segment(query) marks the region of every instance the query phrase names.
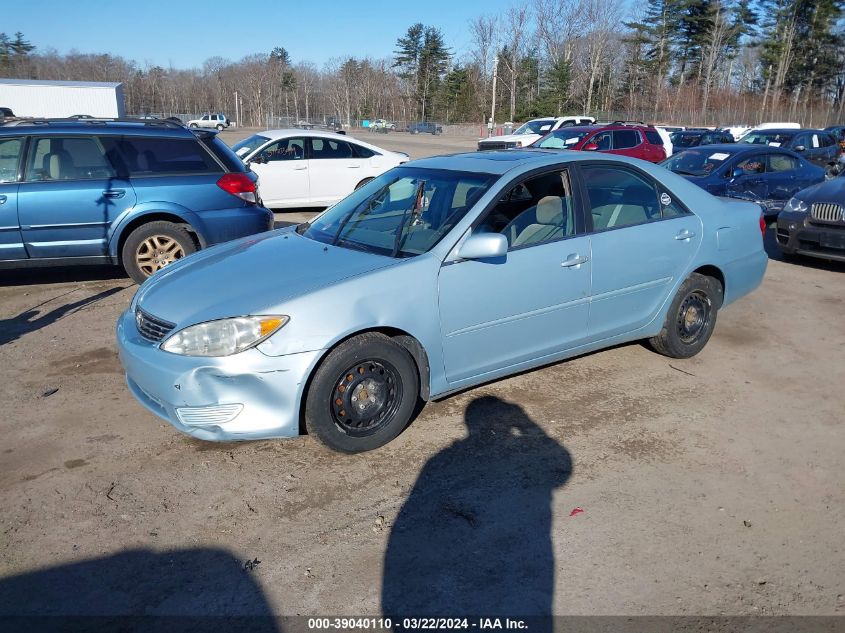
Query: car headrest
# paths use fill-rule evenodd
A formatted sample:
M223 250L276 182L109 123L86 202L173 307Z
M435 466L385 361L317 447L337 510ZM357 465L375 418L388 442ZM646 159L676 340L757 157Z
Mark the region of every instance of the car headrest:
M546 196L541 198L536 207L536 219L538 224L555 224L559 222L563 212L563 201L561 197L555 196Z

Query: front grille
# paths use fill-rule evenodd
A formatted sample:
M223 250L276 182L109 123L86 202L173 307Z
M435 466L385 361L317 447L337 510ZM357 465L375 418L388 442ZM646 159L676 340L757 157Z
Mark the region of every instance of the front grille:
M140 334L146 339L155 342L159 342L174 329L175 324L163 320L153 316L137 307L135 315L136 325Z
M834 203L814 203L811 207L811 216L815 219L828 222L835 222L843 219L843 208L841 205Z

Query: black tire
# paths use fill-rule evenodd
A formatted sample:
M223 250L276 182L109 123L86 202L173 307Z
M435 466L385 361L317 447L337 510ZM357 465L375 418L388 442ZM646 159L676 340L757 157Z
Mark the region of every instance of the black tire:
M718 280L694 272L681 285L668 310L666 320L659 335L649 340L651 347L660 354L674 358L689 358L700 352L708 342L714 330L718 312L723 300L723 288Z
M216 128L218 132L223 131L224 127L222 124L218 124L216 127Z
M305 422L307 431L333 450L349 453L363 452L381 447L399 435L407 426L416 410L419 397L419 376L414 360L406 350L386 336L376 333L366 333L345 341L329 354L318 366L308 390L305 407Z
M195 123L192 123L188 125L190 126L188 127L192 128L196 128L199 126Z
M366 178L361 181L355 186L355 190L356 190L362 187L374 179L372 178Z
M142 283L157 271L176 260L191 254L198 250L191 235L185 227L166 221L154 221L142 225L134 229L125 240L121 253L121 262L128 275L138 284ZM167 252L154 250L156 241L160 244L168 244Z

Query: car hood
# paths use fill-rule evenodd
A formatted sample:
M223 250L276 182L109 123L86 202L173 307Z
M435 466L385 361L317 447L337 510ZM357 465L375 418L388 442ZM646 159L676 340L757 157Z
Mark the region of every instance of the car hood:
M521 135L511 134L480 139L479 143L494 142L509 142L522 141L524 146L540 138L543 135L535 134L519 134Z
M395 264L397 259L328 245L302 236L290 228L237 240L202 251L166 268L143 284L137 293L135 304L151 315L176 324L177 328L205 321L235 316L273 314L283 302L318 288L367 272Z
M841 204L845 197L845 174L806 188L795 194L796 197L808 203L821 202L831 202Z

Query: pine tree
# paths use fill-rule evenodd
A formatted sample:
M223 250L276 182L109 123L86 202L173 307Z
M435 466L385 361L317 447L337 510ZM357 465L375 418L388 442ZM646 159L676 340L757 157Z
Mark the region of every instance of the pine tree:
M435 27L427 27L419 23L410 26L404 38L398 38L393 67L400 67L400 76L411 82L414 90L414 96L419 108L421 119L426 120L431 114L430 104L442 79L449 67L451 56L445 44L441 31Z

